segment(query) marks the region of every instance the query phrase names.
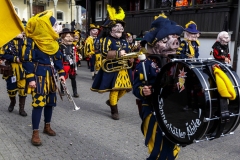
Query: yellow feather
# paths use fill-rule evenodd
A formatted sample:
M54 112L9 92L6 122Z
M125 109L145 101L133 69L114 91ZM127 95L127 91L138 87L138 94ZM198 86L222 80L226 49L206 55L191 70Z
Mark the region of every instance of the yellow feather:
M167 16L163 13L159 14L159 15L154 17L154 21L155 20L160 17L167 18Z
M193 21L189 21L191 22L188 22L185 26L187 29L190 24L195 24L197 26L195 22Z
M120 7L119 6L119 11L118 12L115 16L115 19L118 20L123 20L125 18L125 14L122 8Z
M107 10L109 15L109 19L112 20L116 20L115 16L116 12L115 8L114 8L109 5L107 5Z

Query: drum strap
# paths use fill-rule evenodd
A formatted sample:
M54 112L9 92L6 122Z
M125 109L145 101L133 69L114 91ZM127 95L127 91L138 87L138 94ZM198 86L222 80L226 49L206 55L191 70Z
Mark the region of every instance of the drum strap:
M229 122L230 114L229 115L228 104L228 99L223 97L220 97L220 104L221 118L221 123L224 123Z
M210 73L210 74L214 81L216 81L213 71L213 68L212 67L217 63L210 63L212 64L207 64L207 67L209 68L207 68Z
M228 105L227 98L221 97L219 98L220 102L219 101L220 109L220 119L221 123L220 124L217 128L216 135L213 137L218 138L222 135L222 134L225 126L228 121L229 123L230 119L230 113L229 115Z
M214 135L215 138L219 138L223 132L224 128L226 123L229 122L230 115L229 112L228 107L228 103L227 98L221 97L219 94L219 105L220 119L221 123L220 124L217 128L216 135ZM215 62L213 63L207 64L207 68L210 73L211 76L215 82L216 82L216 81L213 71L213 66L217 64Z

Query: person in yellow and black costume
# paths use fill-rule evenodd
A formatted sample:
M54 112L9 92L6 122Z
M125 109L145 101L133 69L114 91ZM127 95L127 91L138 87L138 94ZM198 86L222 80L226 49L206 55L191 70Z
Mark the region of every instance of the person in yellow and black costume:
M3 75L3 79L5 79L7 84L7 90L10 100L10 104L7 111L12 112L14 109L14 107L16 103L16 97L17 91L19 94L19 114L22 116L27 116L27 114L24 109L25 103L25 102L27 95L25 92L26 81L25 77L25 73L20 60L21 60L22 54L22 48L24 40L23 32L15 38L5 45L4 45L2 49L3 51L0 55L1 59L5 60L5 64L10 64L12 68L13 74L14 75Z
M76 58L77 66L80 67L81 65L82 56L81 53L80 48L81 50L81 42L80 44L81 36L81 31L79 30L75 30L74 33L74 38L73 45L74 45L76 49L75 48L76 54Z
M90 24L89 32L90 36L86 39L84 48L84 52L85 56L90 58L90 70L92 75L92 79L94 79L96 74L98 70L96 72L95 64L98 63L97 65L98 67L100 61L99 60L99 54L95 55L95 45L94 45L100 30L99 26L93 25L95 24ZM100 67L96 68L99 69L99 68Z
M56 94L57 87L55 73L56 71L59 75L59 79L65 82L65 78L64 77L65 73L63 69L62 60L62 54L59 50L59 46L58 41L59 36L55 29L57 26L56 19L51 15L53 15L52 11L48 10L43 12L42 12L29 19L25 30L27 38L24 43L22 60L24 69L25 69L27 82L26 91L32 95L32 126L33 132L31 142L33 145L38 146L42 144L39 135L39 125L43 108L44 108L44 128L43 133L44 133L50 136L54 136L57 134L51 129L50 124L52 116L53 108L56 104L57 99Z
M176 53L182 58L198 58L199 56L199 50L200 42L198 40L199 34L200 36L200 31L197 30L197 26L195 22L191 21L184 26L186 27L184 31L184 39L182 40L181 41L180 47L178 49Z
M106 103L111 109L111 113L112 119L117 120L119 119L118 108L117 104L120 98L126 94L126 93L132 89L132 82L131 69L127 69L115 70L112 72L108 72L105 67L105 70L102 62L102 66L95 78L92 86L91 90L99 93L110 92L109 96L109 100L106 101ZM107 7L109 18L103 25L109 30L108 36L103 39L102 48L102 53L103 59L109 60L113 62L117 62L117 59L125 55L130 52L130 48L126 39L122 37L123 35L125 22L123 20L125 17L125 13L120 6L118 14L115 9L108 4ZM113 67L109 64L110 70L114 67L116 67L121 64L114 63ZM125 60L127 64L129 60Z
M180 148L176 145L167 139L162 133L161 129L157 123L152 102L151 100L153 91L152 88L156 80L162 66L161 54L172 54L173 50L175 52L179 45L176 46L179 37L183 31L183 28L167 18L164 14L159 14L161 15L155 17L155 20L151 23L151 28L141 41L141 45L143 46L147 45L147 53L144 54L148 57L136 66L136 70L134 76L133 94L139 99L138 105L139 109L139 114L142 120L141 130L145 138L145 144L148 148L148 151L150 155L146 160L174 160L178 155ZM170 45L174 43L176 45ZM143 74L145 70L146 74Z

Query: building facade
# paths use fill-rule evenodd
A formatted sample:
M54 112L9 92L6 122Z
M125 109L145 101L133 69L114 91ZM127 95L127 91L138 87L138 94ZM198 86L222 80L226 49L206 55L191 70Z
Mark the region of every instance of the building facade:
M76 24L79 23L79 29L81 29L82 28L81 23L82 25L81 6L75 5L75 1L73 0L11 0L16 11L21 20L22 19L24 18L27 22L28 20L28 19L36 14L41 12L45 10L52 10L58 22L64 24L69 24L69 25L65 25L69 27L70 27L71 22L75 19L76 20Z

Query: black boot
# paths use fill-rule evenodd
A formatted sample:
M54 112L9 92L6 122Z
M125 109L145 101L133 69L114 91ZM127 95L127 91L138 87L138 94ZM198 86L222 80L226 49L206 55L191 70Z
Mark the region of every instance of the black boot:
M10 99L10 104L8 108L8 111L11 112L12 112L16 103L16 97L9 97Z
M26 97L24 96L19 96L19 113L20 115L25 117L26 115L27 117L27 114L24 109Z
M109 100L107 100L106 103L109 107L110 106L111 111L111 115L112 119L117 120L119 120L118 107L117 105L112 105L114 106L111 105Z
M76 80L74 77L72 80L71 78L71 82L73 93L73 97L77 97L75 98L79 97L79 93L78 95L77 90Z
M62 84L60 82L60 95L62 96L66 95L64 93L64 90Z

